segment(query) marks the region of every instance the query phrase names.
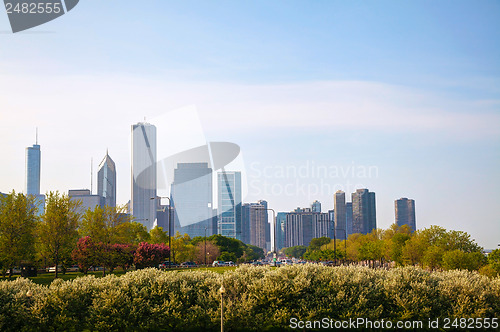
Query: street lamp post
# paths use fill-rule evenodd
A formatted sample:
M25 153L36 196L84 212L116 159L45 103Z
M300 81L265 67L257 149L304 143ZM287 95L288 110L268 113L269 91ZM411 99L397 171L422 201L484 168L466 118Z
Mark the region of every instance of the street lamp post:
M207 227L205 227L205 231L204 244L204 258L205 268L207 265L207 260L206 245L207 229Z
M161 199L164 198L168 199L169 205L168 218L169 226L168 224L169 231L168 229L169 241L169 266L167 267L171 268L171 255L172 251L171 242L171 226L172 212L173 208L172 206L170 197L164 196L159 196L160 202L161 204ZM156 199L156 197L152 197L151 199Z

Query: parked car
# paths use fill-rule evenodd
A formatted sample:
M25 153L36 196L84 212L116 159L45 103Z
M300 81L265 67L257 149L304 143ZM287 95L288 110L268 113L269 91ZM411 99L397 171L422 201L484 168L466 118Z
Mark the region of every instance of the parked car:
M213 267L224 266L226 266L226 262L222 261L214 261L212 264Z
M73 265L69 267L65 270L68 272L78 272L79 270L79 266L77 265Z
M183 262L182 264L181 262L181 267L189 268L196 267L197 267L197 264L193 262Z
M163 263L159 264L159 268L161 269L174 268L176 268L180 266L178 264L174 262L164 261Z
M236 266L234 262L230 261L228 262L226 262L226 266Z

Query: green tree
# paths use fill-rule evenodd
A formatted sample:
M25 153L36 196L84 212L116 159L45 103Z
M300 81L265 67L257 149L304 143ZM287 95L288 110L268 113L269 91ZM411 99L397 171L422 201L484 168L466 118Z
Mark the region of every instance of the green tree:
M300 246L295 246L287 248L284 248L283 251L284 254L289 257L302 258L307 249L308 248L302 245L298 245Z
M132 221L130 222L126 222L120 225L119 228L120 239L119 243L129 243L137 245L142 242L148 242L150 239L150 235L147 230L145 226L138 222Z
M55 278L58 278L58 270L57 266L62 263L65 264L70 261L72 252L76 245L78 237L77 227L81 216L78 211L80 203L71 199L66 195L61 195L57 192L48 192L47 199L46 210L41 223L38 228L38 236L42 253L46 257L56 266L55 273Z
M488 256L488 263L497 274L500 274L500 249L495 249L497 250L493 250Z
M127 233L127 225L130 221L130 217L125 212L125 207L96 206L94 209L89 209L83 214L79 228L80 237L90 236L95 241L107 244L120 243L124 243L128 242Z
M478 252L465 252L459 249L448 251L443 254L443 268L447 270L457 269L474 271L472 270L479 270L486 262L486 258L482 253Z
M329 244L332 240L328 237L321 237L319 238L314 238L311 240L309 245L307 249L309 251L320 250L323 245Z
M12 276L12 267L20 265L23 260L31 261L34 257L34 232L37 219L36 214L36 200L34 196L26 196L21 193L17 194L13 191L4 197L0 197L0 261L3 267L10 270L9 278Z
M149 231L150 238L148 242L154 244L163 244L168 243L168 236L166 232L164 232L162 227L156 226L154 228Z
M443 260L443 256L445 252L443 248L439 246L435 245L431 245L433 246L428 247L423 256L422 261L422 265L432 270L443 267L442 266Z

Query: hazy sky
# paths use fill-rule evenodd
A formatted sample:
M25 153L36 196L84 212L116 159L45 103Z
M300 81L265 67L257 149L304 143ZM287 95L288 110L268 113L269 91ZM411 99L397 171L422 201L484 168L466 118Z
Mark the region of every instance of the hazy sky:
M206 140L233 142L240 145L247 175L248 201L265 199L278 211L289 211L318 199L326 210L333 208L333 192L340 188L349 193L364 186L377 193L377 225L384 229L394 222L394 198L407 197L415 199L418 229L435 224L446 228L467 231L485 248L495 248L500 240L500 1L374 1L146 1L136 2L84 0L69 13L49 23L21 33L11 34L6 12L0 9L0 192L24 190L25 148L35 142L35 127L39 127L39 140L42 150L42 191L90 188L90 158L94 157L94 171L108 149L118 168L118 203L126 203L130 196L130 126L146 117L150 120L191 104L197 109ZM159 151L178 142L158 142Z

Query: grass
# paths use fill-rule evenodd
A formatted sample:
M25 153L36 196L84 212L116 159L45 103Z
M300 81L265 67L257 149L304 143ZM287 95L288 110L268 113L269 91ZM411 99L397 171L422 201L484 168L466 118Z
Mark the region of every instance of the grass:
M181 272L196 270L212 271L217 273L222 274L228 271L236 270L236 267L224 266L226 267L207 267L185 268L175 268L168 270L163 270L166 272L170 272L174 271ZM39 275L36 277L29 277L28 279L32 280L35 284L48 285L54 280L54 273L44 273ZM66 274L59 273L58 277L63 280L72 280L84 276L84 274L80 272L66 272ZM5 277L5 278L0 276L0 281L7 280L13 281L20 277L19 275L15 275L11 277L13 278ZM96 272L90 272L86 275L93 275L97 277L102 277L103 274L101 270ZM112 274L119 276L124 275L126 272L122 270L115 270Z

